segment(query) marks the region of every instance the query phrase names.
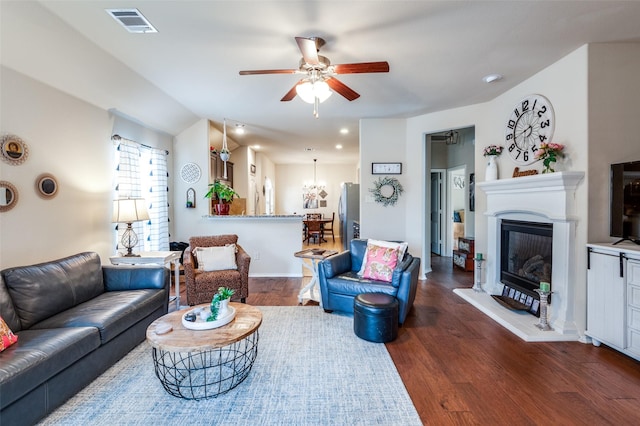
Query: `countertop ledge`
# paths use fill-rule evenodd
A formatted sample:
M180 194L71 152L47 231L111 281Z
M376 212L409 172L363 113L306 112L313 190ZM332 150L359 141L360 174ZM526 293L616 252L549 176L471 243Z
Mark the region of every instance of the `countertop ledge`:
M234 220L239 219L248 220L265 219L270 220L277 219L281 219L302 220L303 215L207 215L203 216L204 219L225 220Z

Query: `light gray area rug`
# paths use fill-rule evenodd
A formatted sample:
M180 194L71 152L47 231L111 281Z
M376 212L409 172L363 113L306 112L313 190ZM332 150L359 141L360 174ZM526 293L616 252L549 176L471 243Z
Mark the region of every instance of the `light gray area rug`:
M145 341L86 388L40 423L46 425L165 425L169 424L208 425L422 425L421 421L384 344L367 342L354 335L352 317L338 314L326 314L319 307L259 307L263 314L263 322L259 330L259 346L257 358L247 379L229 392L214 398L197 401L179 399L167 394L155 375L150 347Z

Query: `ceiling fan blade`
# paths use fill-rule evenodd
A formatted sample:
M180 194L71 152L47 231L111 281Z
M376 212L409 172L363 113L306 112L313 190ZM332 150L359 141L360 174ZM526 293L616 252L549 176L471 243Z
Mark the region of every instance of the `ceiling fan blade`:
M358 93L354 91L343 83L333 77L326 79L327 83L330 87L332 89L347 99L347 100L352 101L360 97Z
M289 69L273 69L271 70L249 70L239 71L240 76L241 75L250 75L271 74L293 74L297 72L299 70Z
M281 100L283 102L290 101L294 99L297 94L296 87L304 80L300 80L287 92Z
M334 72L337 74L369 73L374 73L389 72L389 64L385 61L380 62L372 62L360 63L342 64L334 65Z
M301 52L304 60L307 64L314 65L318 65L319 63L316 40L311 38L295 37L296 41Z

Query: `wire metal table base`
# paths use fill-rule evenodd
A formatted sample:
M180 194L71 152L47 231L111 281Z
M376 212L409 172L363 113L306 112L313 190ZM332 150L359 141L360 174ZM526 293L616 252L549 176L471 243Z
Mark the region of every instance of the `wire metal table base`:
M209 350L193 352L173 352L152 348L152 352L156 375L167 392L176 397L193 400L216 397L229 391L237 386L246 379L257 356L259 336L258 329L244 339L220 348Z

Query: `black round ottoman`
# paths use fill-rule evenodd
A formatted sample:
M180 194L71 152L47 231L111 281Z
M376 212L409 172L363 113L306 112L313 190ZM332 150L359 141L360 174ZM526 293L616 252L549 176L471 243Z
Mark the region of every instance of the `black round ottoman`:
M354 299L354 331L357 336L365 340L373 342L383 343L392 341L396 339L398 333L399 307L396 297L381 293L363 293L358 295Z

